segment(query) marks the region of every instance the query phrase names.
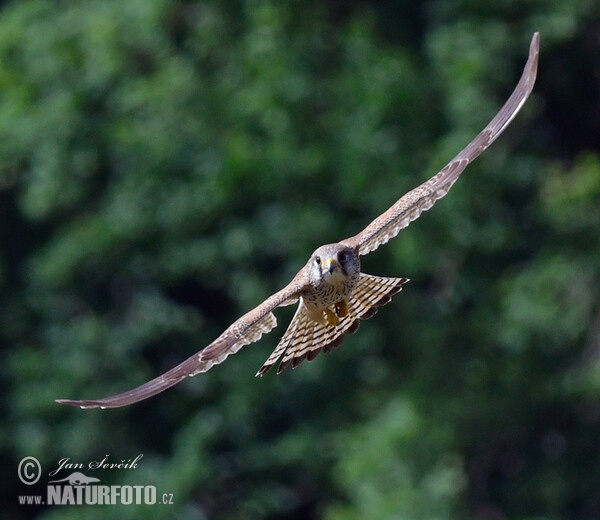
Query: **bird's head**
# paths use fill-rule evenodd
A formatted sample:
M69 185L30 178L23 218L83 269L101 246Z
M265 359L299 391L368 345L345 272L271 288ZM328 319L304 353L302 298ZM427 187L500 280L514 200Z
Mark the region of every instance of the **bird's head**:
M348 279L355 279L358 275L360 271L360 262L358 250L341 244L328 244L320 247L312 254L308 265L308 269L311 285L315 286L330 285L336 285L340 283L346 283Z

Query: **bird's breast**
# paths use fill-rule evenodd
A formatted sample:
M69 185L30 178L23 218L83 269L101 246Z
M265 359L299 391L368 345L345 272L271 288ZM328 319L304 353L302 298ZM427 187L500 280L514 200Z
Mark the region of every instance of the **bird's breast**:
M324 281L320 286L311 288L303 294L303 298L308 302L317 307L324 309L340 301L348 298L356 286L358 281L359 275L352 277L348 277L336 283L331 283Z

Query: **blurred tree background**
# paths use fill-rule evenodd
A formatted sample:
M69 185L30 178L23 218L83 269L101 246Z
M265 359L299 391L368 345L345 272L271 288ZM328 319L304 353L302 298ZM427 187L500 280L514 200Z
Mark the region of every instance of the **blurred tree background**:
M0 361L2 394L0 436L3 508L11 518L323 519L328 520L391 519L572 520L600 518L600 5L593 0L365 1L60 1L27 0L3 3L0 9ZM284 331L293 309L280 309L278 329L217 367L143 403L117 410L82 410L56 405L55 398L96 398L132 388L172 367L211 341L238 316L287 283L317 246L354 234L405 192L436 172L483 128L517 84L534 30L541 33L540 69L533 95L507 132L467 170L448 196L385 247L363 259L364 272L413 279L399 295L333 353L278 376L253 377ZM16 495L44 490L48 472L62 457L85 463L105 457L127 459L143 453L139 469L93 473L105 484L153 484L174 496L174 506L19 507ZM39 484L28 489L17 478L17 464L26 455L37 457L46 471Z

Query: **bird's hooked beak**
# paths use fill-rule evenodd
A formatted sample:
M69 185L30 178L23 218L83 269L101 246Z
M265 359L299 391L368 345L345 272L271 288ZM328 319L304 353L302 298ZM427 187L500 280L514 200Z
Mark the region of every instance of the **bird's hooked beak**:
M322 265L322 271L324 275L327 271L329 274L333 274L338 265L337 261L335 259L331 258L326 258Z

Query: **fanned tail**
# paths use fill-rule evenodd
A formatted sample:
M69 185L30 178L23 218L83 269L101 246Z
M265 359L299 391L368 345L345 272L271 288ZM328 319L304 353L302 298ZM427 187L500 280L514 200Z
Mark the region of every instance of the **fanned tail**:
M329 352L342 343L345 334L354 333L359 328L360 320L365 320L371 317L377 312L377 308L388 303L393 295L400 291L403 284L410 281L406 278L389 278L370 275L361 273L357 286L351 294L348 304L348 314L340 318L339 324L334 326L326 325L314 321L310 318L302 300L288 328L276 348L256 375L261 377L282 357L277 370L278 374L291 365L293 369L306 359L311 360L315 358L320 351Z

